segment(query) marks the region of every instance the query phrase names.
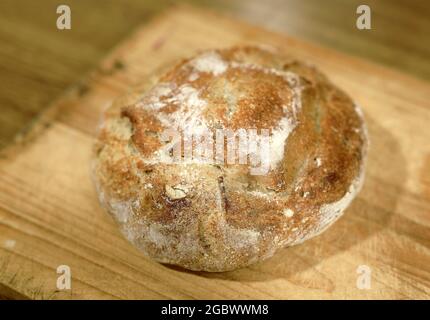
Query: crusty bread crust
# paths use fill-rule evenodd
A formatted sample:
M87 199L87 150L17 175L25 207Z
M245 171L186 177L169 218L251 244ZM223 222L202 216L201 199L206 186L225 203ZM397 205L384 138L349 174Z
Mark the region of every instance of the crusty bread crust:
M300 243L322 232L339 217L358 192L363 181L367 142L366 128L359 107L344 93L313 67L277 51L253 47L235 47L229 49L206 51L182 61L160 76L150 89L119 99L105 114L96 145L93 166L93 174L101 203L120 225L125 237L148 256L160 262L178 265L192 270L225 271L243 267L270 257L277 249ZM202 126L211 129L270 129L272 148L270 152L270 171L264 175L251 175L247 164L212 164L188 162L170 164L160 162L161 132L170 127L188 131L199 130Z

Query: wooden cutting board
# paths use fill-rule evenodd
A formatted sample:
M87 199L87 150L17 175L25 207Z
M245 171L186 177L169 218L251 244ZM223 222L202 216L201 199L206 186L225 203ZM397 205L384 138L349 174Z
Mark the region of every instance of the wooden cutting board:
M155 298L261 299L326 298L430 298L430 84L392 70L295 39L275 34L210 13L187 7L176 7L141 28L108 56L93 73L59 99L42 117L23 141L3 152L0 161L0 296L25 297L34 299ZM316 65L363 106L371 137L371 145L366 180L363 190L342 218L324 234L301 245L283 250L265 262L232 272L215 274L187 271L158 264L143 256L123 238L112 220L99 206L89 175L89 163L94 134L101 111L116 97L136 85L155 70L180 57L186 57L200 49L245 43L260 43L278 46ZM57 268L62 264L71 268L71 290L57 290ZM357 284L364 277L370 280L370 288L366 289Z

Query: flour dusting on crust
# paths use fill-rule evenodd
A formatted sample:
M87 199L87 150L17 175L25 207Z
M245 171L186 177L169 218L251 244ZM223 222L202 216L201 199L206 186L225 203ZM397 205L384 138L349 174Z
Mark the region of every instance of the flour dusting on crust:
M321 233L340 217L359 191L363 182L368 137L361 109L314 68L275 51L252 47L206 51L188 60L184 60L160 77L159 82L136 99L131 99L108 110L100 130L92 169L100 202L119 224L125 237L146 255L160 262L178 265L192 270L225 271L243 267L270 257L280 248L300 243ZM190 134L200 134L213 129L269 130L270 149L267 153L270 163L270 170L262 176L252 176L248 165L216 163L209 164L191 158L179 163L171 163L164 151L181 142L176 136L172 141L158 140L165 129L173 129ZM256 135L255 140L260 142L264 135ZM254 156L253 149L246 156Z
M222 74L227 70L228 64L222 59L218 53L212 51L203 54L192 60L191 64L197 71L211 73L216 76Z

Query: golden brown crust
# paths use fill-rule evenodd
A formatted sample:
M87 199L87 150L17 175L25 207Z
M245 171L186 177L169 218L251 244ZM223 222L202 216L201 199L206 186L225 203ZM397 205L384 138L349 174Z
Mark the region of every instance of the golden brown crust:
M367 144L366 129L358 108L351 99L314 68L281 53L254 47L236 47L230 49L207 51L177 64L159 78L158 83L149 90L124 101L115 103L106 114L97 142L93 172L101 202L120 224L127 238L149 256L161 262L176 264L193 270L224 271L242 267L269 257L279 248L298 243L321 232L337 219L358 191L362 182ZM270 171L264 175L252 175L248 166L242 164L160 163L159 153L163 145L161 135L164 129L197 130L203 126L211 130L222 129L269 129L273 146Z

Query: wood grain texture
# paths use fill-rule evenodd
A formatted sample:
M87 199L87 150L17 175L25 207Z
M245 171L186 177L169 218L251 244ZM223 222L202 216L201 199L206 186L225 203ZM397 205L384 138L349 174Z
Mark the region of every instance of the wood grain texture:
M83 82L56 101L21 145L12 146L3 152L0 162L0 295L6 296L13 292L17 295L34 299L123 298L209 298L244 299L341 298L430 298L430 290L430 130L429 83L371 63L291 38L275 34L202 11L189 8L177 8L162 15L127 39ZM89 162L94 133L102 110L116 97L135 86L155 70L181 57L192 55L196 50L245 43L264 43L278 46L315 64L362 105L370 131L371 145L366 180L363 190L342 218L324 234L301 245L283 250L265 262L232 272L215 274L191 272L158 264L144 257L123 238L111 218L100 208L89 174ZM56 267L64 264L70 266L72 273L72 291L56 290ZM372 273L370 290L359 290L356 285L359 265L370 266Z
M149 1L131 0L116 1L112 0L97 1L73 0L58 1L54 0L35 1L29 0L2 0L0 4L0 84L0 104L2 112L0 114L0 148L12 142L15 135L26 132L40 112L66 89L94 67L106 54L116 44L139 25L167 6L168 0ZM56 7L61 4L69 5L72 13L72 30L58 30L56 26Z
M430 65L428 57L430 56L430 31L430 18L430 2L423 0L331 0L322 2L318 0L270 0L266 1L254 0L240 1L220 0L220 3L230 3L234 4L234 9L227 10L239 18L275 31L280 32L321 44L352 55L362 57L418 76L425 79L430 80ZM356 20L358 16L356 12L357 6L367 4L371 10L371 30L359 30L356 26Z
M365 2L372 8L372 30L359 31L355 28L356 8L362 1L358 0L266 0L120 0L89 1L85 0L45 0L41 1L27 0L1 0L0 5L0 92L0 148L12 143L16 137L26 133L43 110L68 87L97 65L100 60L115 45L137 27L168 6L180 2L186 2L223 11L237 18L297 37L302 38L352 54L385 64L430 80L429 46L430 38L430 6L428 0L369 0ZM70 6L72 13L72 30L58 30L55 23L57 18L56 9L60 3Z

